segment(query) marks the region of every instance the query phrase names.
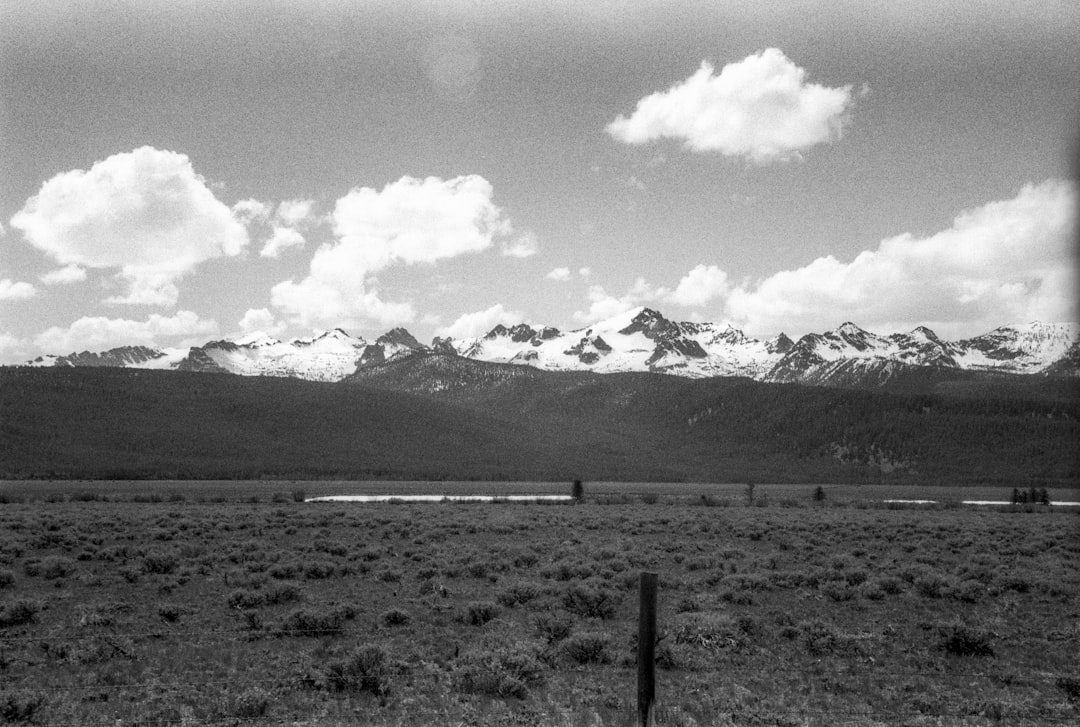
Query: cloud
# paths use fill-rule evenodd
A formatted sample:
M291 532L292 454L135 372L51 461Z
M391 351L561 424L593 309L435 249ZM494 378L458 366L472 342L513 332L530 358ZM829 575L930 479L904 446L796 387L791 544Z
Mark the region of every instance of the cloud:
M61 268L56 269L42 275L39 279L47 285L61 285L74 283L84 281L87 276L86 270L78 265L74 264L70 264Z
M30 346L28 342L5 333L0 333L0 365L5 364L20 364L25 362L30 356Z
M513 325L523 322L525 318L524 314L514 310L507 309L501 304L497 304L485 310L464 314L449 325L437 330L436 335L442 337L452 337L456 339L480 336L485 334L498 324Z
M283 227L275 226L271 236L264 245L260 252L261 257L277 258L283 250L294 247L302 247L306 242L305 238L300 232L290 227Z
M465 254L484 251L513 232L512 226L492 200L492 186L482 177L471 175L444 180L434 177L423 179L405 177L378 190L358 187L337 200L331 219L336 242L321 245L312 258L308 275L298 282L284 280L271 290L271 302L290 322L310 327L361 327L370 320L389 326L413 321L416 313L409 303L386 302L380 297L373 274L393 265L428 264Z
M313 200L294 199L280 202L277 207L274 216L277 222L286 227L296 228L312 221L314 204Z
M271 212L271 206L253 198L243 200L239 201L232 206L232 210L235 217L246 225L261 222L265 222L269 219Z
M614 316L648 302L652 302L663 298L671 292L664 288L653 288L643 277L639 277L625 294L617 297L610 294L601 286L597 285L590 286L587 293L587 298L590 304L588 310L574 312L572 316L574 320L586 324L606 319Z
M502 246L502 255L517 258L526 258L537 254L538 250L538 244L534 235L530 233L526 233L515 238L504 242Z
M725 295L730 289L727 273L714 265L707 266L702 264L695 267L681 279L674 291L667 295L666 300L676 304L688 307L702 306L711 300Z
M571 272L568 267L559 267L552 270L545 275L545 278L557 281L564 282L570 280L571 276Z
M971 335L1011 322L1076 320L1077 263L1072 243L1076 229L1077 190L1075 183L1053 180L1024 187L1013 199L992 202L957 216L949 228L923 239L906 234L883 240L875 250L866 250L847 263L830 256L819 258L800 268L778 272L762 280L733 288L725 300L726 315L750 331L760 332L824 330L847 319L878 330L903 330L926 324L944 336Z
M175 282L203 262L217 257L238 255L249 242L245 228L228 207L215 198L203 179L194 171L186 155L145 146L131 152L116 154L94 164L89 171L75 170L56 175L10 219L13 227L20 229L28 242L61 264L104 269L118 269L117 279L127 287L127 294L110 298L108 302L129 304L174 305L179 294Z
M52 327L34 337L34 344L46 353L63 354L85 350L99 351L121 346L132 345L155 346L160 338L174 338L182 336L198 336L204 338L214 334L219 330L215 321L201 319L196 313L189 311L180 311L170 317L152 314L144 321L98 317L83 317L67 327Z
M584 280L588 280L591 277L592 271L590 267L582 267L578 269L578 273Z
M285 329L284 323L278 321L272 313L266 308L247 310L238 325L241 330L245 333L261 332L271 336L280 335Z
M311 227L317 222L314 212L314 201L302 199L285 200L274 206L252 198L240 201L232 206L233 215L245 225L250 236L257 239L266 239L260 251L261 257L278 258L283 250L302 247L307 243L302 231Z
M851 85L833 88L806 82L806 71L793 63L778 49L770 48L734 63L726 64L716 76L713 66L706 61L691 77L663 92L658 92L641 99L631 117L620 116L605 129L614 138L627 144L641 144L663 138L681 139L693 152L718 152L726 156L742 157L758 164L791 160L803 149L839 138L848 119L853 97Z
M14 281L5 278L0 280L0 301L11 300L24 300L32 297L37 293L36 289L32 284L20 281Z

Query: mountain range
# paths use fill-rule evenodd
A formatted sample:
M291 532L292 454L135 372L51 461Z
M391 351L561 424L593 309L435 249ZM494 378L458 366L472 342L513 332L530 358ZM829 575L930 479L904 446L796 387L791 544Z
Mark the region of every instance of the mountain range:
M707 322L676 322L649 308L641 307L573 331L522 323L509 327L499 324L483 336L468 338L435 338L430 345L422 344L403 328L395 328L371 342L338 328L283 342L260 332L185 349L127 346L104 351L42 356L26 363L30 366L115 367L227 373L249 376L289 377L315 381L339 381L372 367L418 355L449 354L482 362L520 365L550 371L591 371L596 373L653 372L695 378L740 376L766 382L867 388L1000 375L1080 376L1080 326L1074 323L1029 323L1004 326L972 338L948 342L924 326L909 332L880 336L849 322L823 333L810 333L794 341L782 333L765 341L750 337L732 326Z

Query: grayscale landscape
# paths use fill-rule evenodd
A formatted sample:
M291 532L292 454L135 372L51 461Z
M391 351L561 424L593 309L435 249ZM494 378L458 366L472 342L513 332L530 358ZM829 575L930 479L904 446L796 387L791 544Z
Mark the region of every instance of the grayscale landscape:
M0 723L59 727L420 726L756 727L1073 725L1080 721L1080 330L1077 213L1080 148L1080 6L1059 1L834 2L470 0L39 0L0 8Z

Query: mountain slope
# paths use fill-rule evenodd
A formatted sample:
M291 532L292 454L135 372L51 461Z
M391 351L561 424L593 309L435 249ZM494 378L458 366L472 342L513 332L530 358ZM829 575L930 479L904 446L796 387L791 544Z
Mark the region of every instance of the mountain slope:
M564 332L550 326L498 325L482 337L434 340L430 347L422 344L403 328L392 329L372 343L338 329L285 342L257 333L239 339L213 341L186 351L125 347L103 352L41 357L29 364L36 366L112 366L291 377L319 381L338 381L361 369L432 351L486 362L519 365L550 371L666 373L691 378L743 376L763 381L846 387L894 387L902 380L908 389L917 381L949 380L952 372L966 371L1018 375L1079 376L1080 368L1074 349L1080 339L1078 325L1032 323L1002 327L981 336L950 343L925 327L881 337L849 322L823 333L809 333L795 342L783 334L764 341L749 337L734 327L706 322L674 322L653 309L641 307L580 329Z

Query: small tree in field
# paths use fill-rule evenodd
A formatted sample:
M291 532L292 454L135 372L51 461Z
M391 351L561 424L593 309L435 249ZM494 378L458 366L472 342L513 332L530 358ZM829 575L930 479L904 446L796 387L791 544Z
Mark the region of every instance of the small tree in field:
M572 481L571 494L572 498L577 502L582 502L584 495L584 485L580 479L576 479Z
M813 496L813 500L816 502L822 502L826 499L826 495L823 488L820 484L814 491Z

